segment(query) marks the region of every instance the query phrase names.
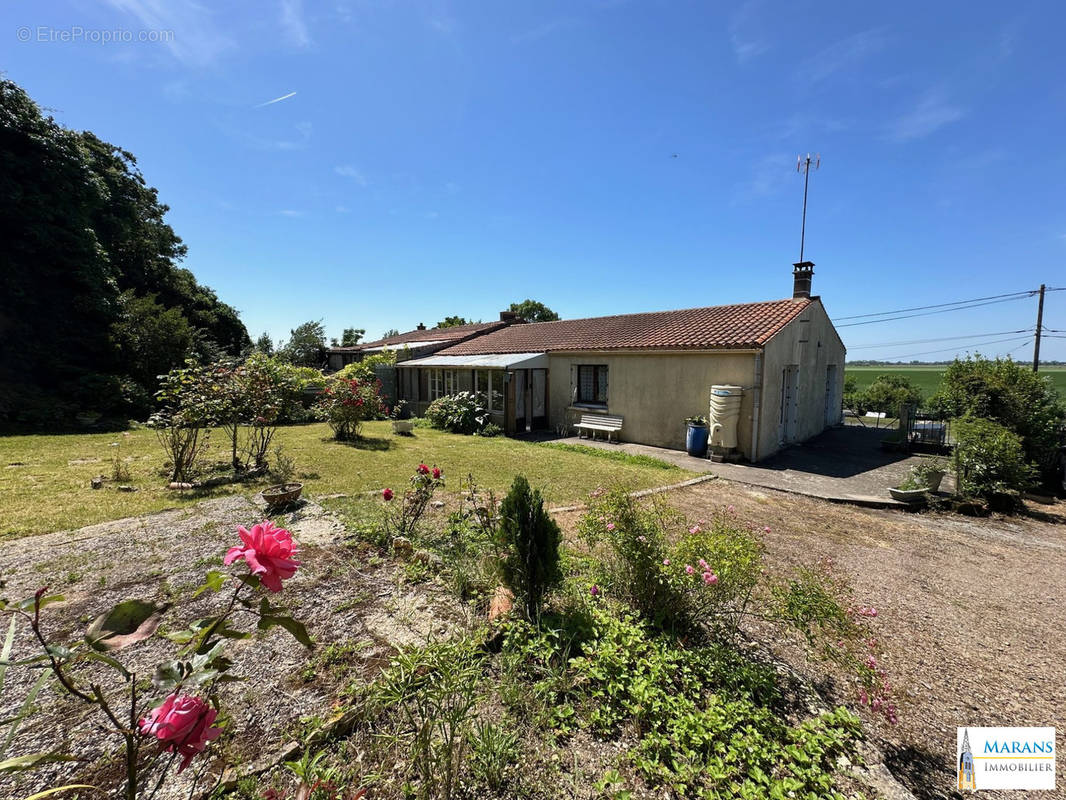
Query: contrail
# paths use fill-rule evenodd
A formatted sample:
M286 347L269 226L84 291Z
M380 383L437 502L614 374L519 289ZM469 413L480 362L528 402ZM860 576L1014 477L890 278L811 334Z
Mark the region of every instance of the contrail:
M254 108L261 108L273 104L277 103L295 96L298 92L294 91L289 93L271 100L265 102L258 105L254 106Z

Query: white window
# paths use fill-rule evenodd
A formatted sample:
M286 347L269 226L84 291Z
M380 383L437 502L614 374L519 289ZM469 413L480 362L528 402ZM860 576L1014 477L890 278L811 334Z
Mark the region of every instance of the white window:
M455 370L435 369L430 369L428 377L428 387L430 400L434 400L443 396L454 395L457 391L457 378Z
M504 373L501 371L475 370L475 391L484 395L490 412L503 413L504 409L504 385L503 381Z

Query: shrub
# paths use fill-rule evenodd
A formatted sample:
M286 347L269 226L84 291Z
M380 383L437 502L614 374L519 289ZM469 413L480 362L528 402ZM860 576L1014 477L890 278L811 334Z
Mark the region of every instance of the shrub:
M496 423L488 422L477 435L484 437L491 438L502 435L503 429Z
M441 643L405 651L397 655L371 688L369 709L374 713L395 715L403 723L398 737L409 744L408 770L420 779L418 797L438 797L448 800L458 788L459 778L464 762L464 752L470 736L471 714L476 700L480 666L477 652L470 642L459 641Z
M991 420L974 417L965 417L956 421L954 428L956 438L955 461L959 492L965 495L994 501L1003 496L1013 497L1029 486L1034 476L1034 470L1027 464L1021 438L1004 426Z
M315 413L318 418L328 422L337 440L348 441L357 439L362 421L375 418L384 413L384 406L380 393L380 382L375 380L365 381L354 379L335 378L329 381L320 398L315 405Z
M422 516L435 491L444 484L444 477L439 467L431 468L425 464L419 464L410 480L410 486L397 501L394 491L390 488L386 488L382 491L383 507L383 531L387 542L398 536L412 537Z
M862 400L858 403L866 409L883 412L891 416L898 415L902 406L909 405L919 406L922 401L921 391L910 379L903 375L895 374L884 374L877 377L862 395Z
M523 476L517 476L501 506L498 534L502 556L501 570L504 583L513 593L516 603L530 620L538 620L546 594L563 580L559 565L559 549L561 534L559 527L543 507L543 500L538 490L532 490Z
M426 410L425 416L434 428L462 434L472 434L482 430L489 422L490 416L482 394L467 392L461 392L454 395L441 397L433 401Z
M1026 459L1037 465L1047 481L1054 473L1063 424L1066 419L1066 406L1049 379L1010 359L989 360L978 355L964 360L956 359L945 372L939 390L929 403L931 407L945 417L979 417L989 419L1004 426L1021 438Z
M865 393L860 390L856 379L852 376L846 376L843 389L843 407L855 412L859 416L865 415L867 408L867 403Z

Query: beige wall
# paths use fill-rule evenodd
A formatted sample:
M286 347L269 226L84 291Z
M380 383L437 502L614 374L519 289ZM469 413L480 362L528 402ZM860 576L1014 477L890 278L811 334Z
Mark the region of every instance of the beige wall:
M584 413L594 413L595 409L574 407L571 400L576 382L578 365L608 365L608 406L600 412L624 417L621 440L683 450L685 443L685 418L694 414L708 415L710 387L715 384L739 385L745 388L738 431L740 447L746 458L750 450L752 399L749 389L754 384L754 353L704 353L627 354L565 353L549 354L550 371L549 410L552 428L569 427Z
M826 396L827 366L836 364L835 399L842 396L845 349L820 301L816 299L800 317L794 320L768 342L764 350L758 459L763 459L781 447L781 390L783 371L789 364L798 366L798 407L796 441L805 441L826 428Z

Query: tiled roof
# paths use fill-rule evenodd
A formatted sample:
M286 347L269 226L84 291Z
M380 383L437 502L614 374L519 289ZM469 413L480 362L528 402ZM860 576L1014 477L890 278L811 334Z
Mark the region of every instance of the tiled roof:
M405 344L411 345L422 342L440 342L460 340L471 336L496 330L511 323L504 321L495 321L486 323L478 323L442 328L417 329L394 336L368 342L363 342L351 347L339 347L329 348L329 352L356 352L369 348L379 348L385 346L401 346Z
M477 336L439 351L440 355L470 355L496 353L608 350L746 349L760 347L809 306L812 300L788 300L729 305L518 325Z

